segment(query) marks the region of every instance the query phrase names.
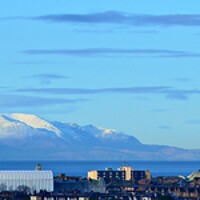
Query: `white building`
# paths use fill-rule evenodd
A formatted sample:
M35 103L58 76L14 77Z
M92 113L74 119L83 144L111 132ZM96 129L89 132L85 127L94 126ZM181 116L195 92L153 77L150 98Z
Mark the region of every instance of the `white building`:
M45 190L49 192L53 191L53 175L52 171L45 171L47 170L41 171L34 170L32 171L2 171L4 170L0 171L0 190L2 186L3 188L7 190L18 190L16 189L20 186L27 186L30 188L31 192L35 192L34 191L38 192L41 190Z

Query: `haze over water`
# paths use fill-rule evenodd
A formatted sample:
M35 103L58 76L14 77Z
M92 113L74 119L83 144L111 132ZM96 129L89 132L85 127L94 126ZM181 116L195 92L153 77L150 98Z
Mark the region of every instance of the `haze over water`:
M60 173L64 173L69 176L79 176L86 177L88 171L96 169L97 170L102 170L108 167L110 167L116 170L117 169L124 164L123 161L4 161L6 162L0 161L0 170L31 170L35 169L36 164L41 163L44 170L52 170L54 173L54 175L58 175ZM200 169L200 161L188 162L190 161L176 161L178 162L172 161L127 161L127 165L132 167L136 170L150 170L153 177L158 176L175 176L182 175L186 176Z

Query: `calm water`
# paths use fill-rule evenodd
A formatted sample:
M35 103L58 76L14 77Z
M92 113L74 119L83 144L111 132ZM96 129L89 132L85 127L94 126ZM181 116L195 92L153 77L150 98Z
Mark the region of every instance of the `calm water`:
M58 173L65 173L66 175L70 175L81 176L86 177L88 171L96 169L102 170L108 167L115 169L119 168L123 163L122 161L0 161L0 170L31 170L35 169L36 164L38 163L42 164L42 168L45 169L52 170L56 176ZM166 176L183 175L185 176L191 173L200 169L200 161L175 161L177 162L171 161L127 161L127 165L132 167L136 170L150 170L153 176Z

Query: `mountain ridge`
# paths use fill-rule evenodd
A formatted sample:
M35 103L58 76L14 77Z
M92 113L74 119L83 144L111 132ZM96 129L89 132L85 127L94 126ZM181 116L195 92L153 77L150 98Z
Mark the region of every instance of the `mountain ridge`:
M26 159L31 160L35 159L48 160L101 160L102 158L105 160L200 160L200 150L190 150L162 145L149 145L141 143L138 139L131 135L111 129L105 128L99 128L92 125L81 126L74 123L64 123L56 121L50 122L35 115L20 113L16 113L12 114L0 114L0 155L2 159Z

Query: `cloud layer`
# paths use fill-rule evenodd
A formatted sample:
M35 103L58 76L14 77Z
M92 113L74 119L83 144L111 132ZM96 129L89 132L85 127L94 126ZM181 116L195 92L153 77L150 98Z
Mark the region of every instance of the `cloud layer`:
M130 49L110 48L87 48L83 49L28 49L21 52L26 54L33 55L54 55L73 56L146 56L165 57L199 57L200 55L199 53L188 52L184 51L179 51L163 49Z
M118 88L102 88L98 89L78 88L39 88L25 89L27 88L15 90L18 92L45 94L62 95L83 95L102 94L160 94L164 94L165 95L167 99L182 100L186 100L188 99L190 95L195 95L200 94L200 90L178 90L171 87L165 86L159 86L157 87L138 87Z
M71 94L75 95L84 94L92 94L109 93L107 94L114 93L132 93L136 94L151 93L160 93L166 90L166 89L170 89L170 87L161 86L159 87L138 87L120 88L106 88L96 89L78 88L42 88L24 89L19 89L16 91L21 92L31 92L40 93L59 94Z
M86 101L83 99L74 99L56 98L48 98L31 96L15 95L0 95L0 107L4 108L6 107L10 108L17 107L34 107L50 105L63 104L71 104L76 103L82 101Z
M135 14L117 11L105 11L107 12L103 12L84 14L55 14L45 15L33 17L29 17L29 19L33 20L37 20L50 22L61 23L72 23L93 24L114 24L134 26L163 26L167 27L172 26L200 26L200 15L181 14L165 15L155 15L139 14Z
M53 81L67 79L69 78L66 76L61 75L57 74L37 74L35 75L25 76L22 78L31 79L35 79L39 81L40 83L44 84L48 84L52 82Z

